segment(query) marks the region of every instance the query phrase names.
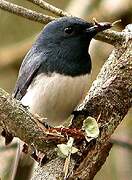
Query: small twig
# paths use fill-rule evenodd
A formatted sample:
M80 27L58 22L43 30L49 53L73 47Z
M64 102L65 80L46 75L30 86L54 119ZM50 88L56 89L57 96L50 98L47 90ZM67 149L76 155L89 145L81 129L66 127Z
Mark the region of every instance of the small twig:
M114 45L118 42L120 41L121 42L125 41L125 37L123 33L118 32L109 30L107 30L105 31L100 33L95 36L95 39L103 41L112 45ZM102 25L110 27L116 26L114 25L118 23L121 22L121 19L113 22L114 23L105 22L107 23L103 22L98 22L96 18L93 17L94 26L95 25L100 26Z
M55 18L55 17L45 15L41 13L39 13L35 11L25 8L21 6L19 6L15 4L8 2L4 0L0 0L0 8L14 14L24 17L33 21L36 21L41 23L46 24L51 21L56 19Z
M99 40L103 42L105 42L112 45L116 45L117 43L120 44L118 43L122 44L123 42L124 40L125 42L125 34L123 32L119 32L112 30L106 30L103 32L101 32L96 35L94 39Z
M118 23L121 22L121 19L117 20L112 23L108 22L98 22L96 18L94 16L93 19L94 25L99 26L104 26L110 28L113 26L116 26L114 25Z
M57 8L54 6L42 0L27 0L37 5L42 8L51 12L58 16L62 17L65 16L71 16L71 15L64 11L58 8Z
M121 19L117 20L112 23L112 26L116 26L114 25L121 22Z
M74 140L71 136L68 141L69 143L70 141L70 147L68 156L66 157L63 170L64 174L64 180L66 180L68 177L68 173L70 162L72 152L72 148Z
M64 180L68 179L67 178L68 172L70 161L71 155L71 151L68 156L65 160L64 169L63 168L64 174Z

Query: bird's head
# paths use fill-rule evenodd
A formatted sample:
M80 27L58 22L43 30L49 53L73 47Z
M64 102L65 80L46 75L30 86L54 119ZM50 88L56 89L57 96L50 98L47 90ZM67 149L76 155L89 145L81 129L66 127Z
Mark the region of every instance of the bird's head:
M63 74L74 76L83 74L90 73L91 69L91 61L89 53L88 55L88 50L91 39L99 32L103 30L108 29L108 27L103 24L99 24L97 23L93 24L86 21L82 19L75 17L63 17L56 20L55 20L46 25L40 34L35 44L37 48L36 47L37 51L42 52L42 54L47 54L48 58L49 56L47 63L48 63L48 67L50 72L54 72L55 71L60 73Z
M104 30L108 28L107 26L95 25L92 23L90 23L80 18L74 17L62 17L47 24L42 31L38 39L38 41L45 45L53 46L56 44L60 46L68 46L72 48L79 46L77 45L81 46L81 44L84 48L85 46L88 48L90 42L93 37L99 32ZM47 43L48 41L48 44Z

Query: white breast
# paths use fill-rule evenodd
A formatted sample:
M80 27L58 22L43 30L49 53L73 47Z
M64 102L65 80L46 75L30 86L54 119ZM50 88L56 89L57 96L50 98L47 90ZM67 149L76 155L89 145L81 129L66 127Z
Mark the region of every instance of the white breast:
M51 76L46 76L45 74L41 74L37 76L29 87L26 94L22 99L22 104L26 106L29 106L30 110L33 114L38 114L42 117L47 118L48 123L53 126L56 125L61 125L68 118L79 103L82 98L82 97L86 91L88 84L88 75L81 76L75 77L66 76L55 73Z

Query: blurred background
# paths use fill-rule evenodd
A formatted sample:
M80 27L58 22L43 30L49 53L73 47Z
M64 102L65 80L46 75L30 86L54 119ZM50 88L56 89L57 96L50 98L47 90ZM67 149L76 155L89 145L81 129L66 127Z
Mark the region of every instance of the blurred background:
M0 9L0 87L11 93L14 87L18 72L22 60L34 41L36 36L41 30L44 26L42 24L25 19L9 13ZM107 21L112 22L120 19L123 21L115 26L113 29L119 31L123 30L127 24L132 23L132 0L67 0L47 0L47 2L72 14L76 16L81 17L89 21L94 17L99 21ZM99 171L94 180L105 180L107 177L107 180L132 180L132 149L115 144L112 149L108 158L103 168ZM113 48L113 47L105 43L93 40L90 47L90 53L92 58L93 64L93 68L91 76L91 83L96 77L98 73L104 62L108 57ZM9 180L10 178L11 168L14 158L16 146L15 142L6 148L4 146L4 142L3 138L0 138L0 177L3 180ZM132 110L128 112L128 113L124 120L117 129L113 136L113 138L127 142L132 142ZM37 11L49 15L50 13L40 8L25 0L7 0L9 1Z

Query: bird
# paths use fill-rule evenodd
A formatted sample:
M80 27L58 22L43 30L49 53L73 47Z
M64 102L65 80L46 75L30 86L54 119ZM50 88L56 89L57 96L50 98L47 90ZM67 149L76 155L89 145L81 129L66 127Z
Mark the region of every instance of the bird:
M13 97L21 101L22 105L29 108L29 110L32 114L36 114L43 118L51 126L58 126L63 124L77 107L81 101L88 87L89 79L89 75L92 68L92 64L90 55L88 51L90 43L93 37L99 32L109 28L109 26L105 26L104 24L90 23L80 18L76 17L61 17L47 24L40 33L34 44L25 57L21 65L13 94Z
M35 115L39 115L50 126L62 126L76 109L79 104L84 96L89 84L89 76L91 72L92 66L91 58L89 52L89 46L92 39L98 32L102 31L111 27L110 23L99 23L95 22L94 24L80 18L76 17L61 17L49 23L43 28L38 37L26 55L21 65L15 87L12 96L21 102L24 107L28 107L28 109L31 113ZM12 179L13 179L16 174L17 170L21 163L20 158L21 152L19 145L16 155Z

